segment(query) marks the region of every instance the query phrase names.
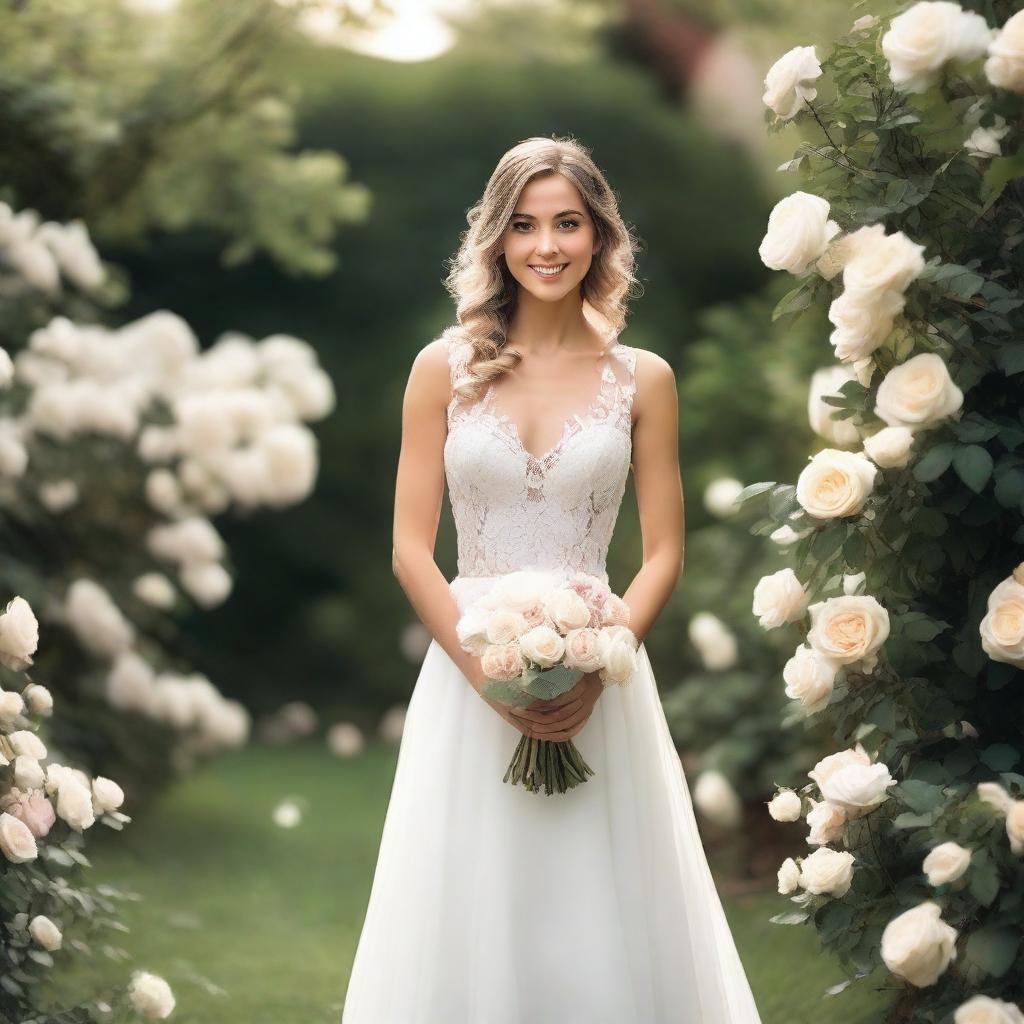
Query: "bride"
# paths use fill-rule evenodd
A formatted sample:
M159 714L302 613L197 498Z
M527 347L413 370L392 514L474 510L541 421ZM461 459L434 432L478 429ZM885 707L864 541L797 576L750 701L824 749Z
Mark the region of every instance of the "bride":
M570 138L528 138L503 155L475 206L448 279L459 321L416 354L406 387L395 497L393 567L397 579L432 637L411 696L369 901L349 981L341 1024L760 1024L756 1007L704 854L679 756L674 749L643 640L673 591L682 570L684 519L677 442L678 405L674 374L665 359L620 341L627 295L634 285L635 242L620 215L613 191L585 148ZM639 645L635 669L627 684L605 687L593 672L560 697L515 710L483 696L481 660L461 649L455 630L460 612L500 575L522 568L585 571L607 582L606 555L631 467L642 531L644 562L623 595ZM521 736L573 741L595 773L584 783L553 797L501 781ZM458 533L458 576L447 582L432 556L446 481Z

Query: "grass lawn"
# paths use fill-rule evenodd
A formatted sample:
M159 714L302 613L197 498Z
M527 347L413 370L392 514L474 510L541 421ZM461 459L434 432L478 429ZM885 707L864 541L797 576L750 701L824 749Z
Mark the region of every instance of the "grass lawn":
M376 744L355 760L336 759L318 742L284 748L253 747L224 756L165 795L146 817L139 816L119 834L95 828L85 849L94 866L87 874L92 885L103 881L138 892L143 899L124 905L123 915L131 930L120 943L135 956L132 962L81 959L72 949L59 952L57 973L42 994L46 1005L88 997L105 987L122 988L136 966L164 976L173 988L178 1003L170 1019L178 1024L338 1024L347 978L366 904L397 755L396 749ZM823 1014L842 1024L867 1024L881 1020L880 1001L866 984L822 1001L821 992L844 977L838 967L820 952L812 929L769 924L768 918L788 907L772 890L761 894L722 899L765 1024L818 1024ZM281 828L272 823L271 812L282 797L298 797L306 813L297 828Z

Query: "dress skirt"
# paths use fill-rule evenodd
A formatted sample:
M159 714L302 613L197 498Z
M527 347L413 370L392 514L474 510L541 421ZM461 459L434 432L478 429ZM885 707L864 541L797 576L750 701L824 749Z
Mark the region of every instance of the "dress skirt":
M606 687L587 722L572 739L596 774L564 794L533 793L502 781L521 734L481 698L441 646L431 641L409 702L371 893L348 984L341 1024L761 1024L758 1012L707 862L679 757L674 747L644 644L638 648L636 670L626 684ZM462 607L470 596L469 577L450 584Z

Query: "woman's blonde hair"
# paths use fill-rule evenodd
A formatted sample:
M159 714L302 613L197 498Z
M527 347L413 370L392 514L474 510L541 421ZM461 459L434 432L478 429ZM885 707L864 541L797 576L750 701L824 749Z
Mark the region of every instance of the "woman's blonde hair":
M479 201L467 211L468 229L462 234L459 250L451 261L445 284L456 304L457 324L448 328L442 337L467 341L474 347L467 364L468 378L454 389L464 399L475 399L486 385L517 364L522 357L516 350L505 348L518 285L505 263L503 238L523 189L531 179L558 173L570 180L581 193L594 225L596 239L601 243L581 284L582 298L603 318L609 329L617 334L626 322L626 298L638 293L634 267L638 243L622 219L615 194L585 146L570 137L530 137L510 149L500 159Z

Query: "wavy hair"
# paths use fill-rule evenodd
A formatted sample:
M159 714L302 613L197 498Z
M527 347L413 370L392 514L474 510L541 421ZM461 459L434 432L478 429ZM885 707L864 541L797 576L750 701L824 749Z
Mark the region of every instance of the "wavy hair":
M570 180L581 194L595 226L595 236L601 243L581 284L582 298L602 317L610 330L618 334L626 322L626 298L640 294L634 266L639 245L619 213L617 197L600 169L595 164L588 149L571 137L535 137L522 141L501 156L479 200L467 211L468 229L460 236L460 245L444 282L456 305L457 324L450 326L441 336L469 342L474 347L466 366L468 377L453 389L463 399L475 399L487 385L518 364L522 357L515 349L506 349L510 320L514 311L518 284L505 263L503 238L523 189L531 179L558 173Z

